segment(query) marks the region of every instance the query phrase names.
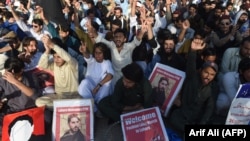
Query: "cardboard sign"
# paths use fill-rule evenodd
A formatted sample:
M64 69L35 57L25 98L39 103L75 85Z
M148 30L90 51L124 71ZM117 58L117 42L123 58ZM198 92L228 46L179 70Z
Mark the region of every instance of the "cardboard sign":
M238 90L234 99L231 104L226 121L226 125L249 125L250 123L250 85L249 83L247 84L241 84Z
M167 141L169 140L163 123L161 116L161 114L158 107L154 107L152 108L145 109L138 111L129 113L121 115L122 127L123 134L124 138L124 141Z
M178 94L183 84L184 80L186 76L185 72L178 70L169 66L158 63L157 62L149 78L149 82L150 81L152 86L153 86L154 97L159 97L155 99L163 100L162 101L159 105L158 103L161 113L165 116L167 116L168 112L171 107L173 102ZM165 89L163 94L157 93L159 92L155 92L155 88L156 90L162 78L167 79L168 83L166 88Z
M62 100L55 100L54 103L53 124L53 128L52 126L53 133L52 140L55 141L71 141L76 138L83 141L88 141L93 140L93 128L94 128L93 124L94 120L93 111L93 101L90 99L64 99Z

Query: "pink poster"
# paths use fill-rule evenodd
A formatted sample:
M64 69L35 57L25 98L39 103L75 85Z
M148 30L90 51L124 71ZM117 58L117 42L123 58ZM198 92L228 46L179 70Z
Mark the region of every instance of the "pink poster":
M168 141L168 137L162 120L160 112L158 107L152 107L154 108L150 108L138 111L125 114L121 115L122 127L124 139L124 141Z

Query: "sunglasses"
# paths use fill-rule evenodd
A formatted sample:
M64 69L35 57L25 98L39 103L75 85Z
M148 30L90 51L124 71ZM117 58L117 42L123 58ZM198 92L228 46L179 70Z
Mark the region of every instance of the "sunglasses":
M230 23L228 22L224 22L226 23L219 23L222 25L230 25Z
M38 25L32 25L33 28L38 28Z

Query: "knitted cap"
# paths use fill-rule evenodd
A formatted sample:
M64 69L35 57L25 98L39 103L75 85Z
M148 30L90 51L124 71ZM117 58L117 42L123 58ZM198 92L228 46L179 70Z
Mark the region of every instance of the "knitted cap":
M143 72L142 68L136 63L133 63L129 64L123 68L122 67L122 72L124 77L130 80L138 83L139 82L142 80L144 75Z
M208 61L209 62L205 62L202 67L202 69L209 67L213 68L217 73L218 71L218 65L216 63Z

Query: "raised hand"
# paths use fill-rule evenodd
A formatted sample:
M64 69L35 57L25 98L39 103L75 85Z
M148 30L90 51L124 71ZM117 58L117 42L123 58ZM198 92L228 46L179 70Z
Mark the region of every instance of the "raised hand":
M81 41L81 46L80 44L79 50L82 54L87 53L87 49L86 44Z
M200 39L193 39L192 43L191 44L191 49L194 51L201 50L205 48L206 44L205 42L204 44L204 41Z
M42 41L47 52L49 50L53 47L53 43L49 35L45 35L42 37Z
M152 26L152 25L154 22L154 18L152 17L147 17L146 19L146 23L148 26Z
M18 58L22 60L22 61L26 63L30 63L31 61L31 54L30 53L22 52L18 54Z
M5 73L3 75L3 79L4 79L10 83L13 84L15 84L18 80L15 78L13 70L11 71L13 72L5 71Z
M188 29L190 27L190 23L189 20L186 20L182 22L182 28L184 29Z

